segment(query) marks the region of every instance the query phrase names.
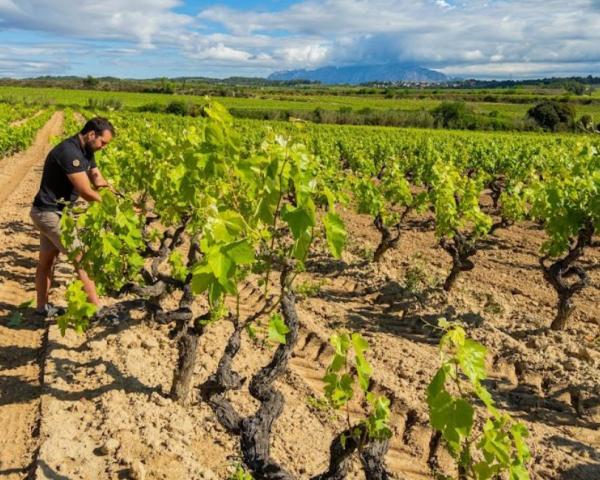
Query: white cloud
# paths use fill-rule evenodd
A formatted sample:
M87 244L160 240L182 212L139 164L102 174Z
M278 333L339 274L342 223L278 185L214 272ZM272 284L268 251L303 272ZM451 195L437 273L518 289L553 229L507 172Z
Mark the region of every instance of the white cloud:
M451 9L455 8L455 7L444 0L436 0L436 5L443 9Z
M189 53L189 56L201 60L214 60L221 61L242 62L247 62L253 55L245 51L227 47L222 43L218 43L217 45L197 48L194 53Z
M66 60L54 59L43 61L23 57L7 55L4 51L0 55L0 76L12 77L45 75L49 74L60 75L65 74L68 68L68 63Z
M0 21L5 27L44 32L84 38L130 40L145 48L152 48L154 39L169 36L169 32L181 29L193 22L191 17L170 11L181 3L176 0L130 0L126 2L115 0L105 0L101 2L93 0L61 0L50 2L39 0L20 0L17 9L11 8L12 0L0 0Z
M444 73L448 75L475 76L482 78L539 78L545 76L562 76L579 75L586 76L592 72L600 72L598 63L526 63L486 63L446 67L439 69Z
M0 0L0 11L10 12L17 13L19 12L19 9L15 3L11 0ZM2 20L0 16L0 21Z
M198 19L222 25L233 38L258 34L267 35L271 31L285 31L292 38L301 40L310 37L313 45L322 46L321 64L329 63L342 64L398 62L414 63L458 73L475 74L474 69L490 64L543 64L547 67L567 62L573 66L580 63L582 69L591 67L593 72L600 72L600 50L596 47L600 41L600 10L590 0L576 0L569 2L554 0L502 1L490 2L468 1L452 4L444 0L373 0L368 2L359 0L307 0L278 12L241 12L225 7L213 7L200 12ZM316 62L296 55L288 55L289 61L300 67ZM272 44L276 44L280 38L272 38ZM303 51L303 46L290 51Z
M458 75L528 75L536 68L545 73L600 73L600 0L528 0L520 1L498 0L485 2L473 0L304 0L277 11L247 11L216 5L201 11L194 16L177 13L174 9L181 4L180 0L131 0L126 3L115 0L59 0L52 2L37 0L0 0L0 30L17 29L51 34L58 38L102 47L102 41L112 41L103 51L119 59L130 57L155 59L157 55L173 55L172 65L179 61L181 70L192 69L206 65L218 65L222 72L233 75L243 71L265 74L270 71L291 68L312 68L329 64L342 65L395 62L413 63ZM62 51L48 53L49 62L69 57ZM36 62L43 61L32 52Z
M284 60L286 65L294 65L311 66L318 65L324 61L327 57L329 50L327 46L316 44L318 45L309 45L297 47L293 46L287 47L276 51L278 57Z

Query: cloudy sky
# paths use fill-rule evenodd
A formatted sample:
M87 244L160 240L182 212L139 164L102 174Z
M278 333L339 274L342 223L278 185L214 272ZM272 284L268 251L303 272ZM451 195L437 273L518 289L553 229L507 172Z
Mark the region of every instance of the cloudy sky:
M261 0L232 1L134 0L0 0L0 77L26 77L42 75L110 75L132 78L168 76L264 76L276 70L337 65L375 64L394 62L410 63L439 70L451 76L486 78L524 78L528 77L600 74L600 0L501 0L478 1L430 0Z

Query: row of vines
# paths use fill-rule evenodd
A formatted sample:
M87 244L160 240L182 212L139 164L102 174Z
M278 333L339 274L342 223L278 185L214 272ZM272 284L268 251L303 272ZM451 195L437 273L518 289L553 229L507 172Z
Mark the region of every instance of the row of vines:
M4 157L23 150L30 146L39 130L49 119L53 112L49 110L43 111L36 107L28 106L11 105L0 103L0 159Z
M78 281L68 286L68 311L58 319L61 329L73 328L82 333L93 318L126 315L131 309L143 310L149 319L171 325L171 336L179 351L170 397L184 404L189 399L199 338L216 321L231 321L234 327L217 369L200 392L228 433L239 436L244 468L239 478L290 479L294 476L270 456L270 430L286 404L273 382L284 373L298 337L299 324L294 283L321 239L333 258L341 258L348 236L340 211L342 206L370 216L381 238L372 260L380 263L399 240L406 215L412 211L432 214L439 246L452 260L442 289L451 290L460 276L476 267L473 259L483 238L524 219L538 223L547 236L539 256L540 269L559 297L551 329L562 329L567 325L575 296L590 280L578 262L600 226L600 155L591 141L581 137L487 136L419 131L392 131L234 121L222 106L210 103L201 119L176 118L165 115L110 115L118 130L117 140L101 156L98 163L114 189L102 191L102 201L86 207L72 206L62 220L63 241L71 246L70 258L91 274L101 293L122 300L98 312L88 303ZM454 478L490 479L504 472L514 479L527 479L526 428L498 410L482 382L485 377L485 347L469 339L462 327L442 320L439 327L445 332L440 343L443 363L427 390L431 424L456 461ZM325 407L340 410L355 397L364 395L365 417L338 434L331 443L329 468L313 479L341 479L347 476L350 458L358 453L367 479L389 478L385 463L392 422L388 398L371 388L372 369L367 359L368 344L359 333L340 332L330 339L336 354L324 377ZM228 400L228 392L242 388L243 381L232 366L244 335L253 335L261 321L277 347L270 361L249 380L249 392L260 404L254 414L243 417ZM250 315L240 306L240 289L251 284L261 302ZM203 295L209 308L199 313L193 310L194 300ZM178 308L166 308L166 297L178 297ZM474 421L481 414L485 422Z

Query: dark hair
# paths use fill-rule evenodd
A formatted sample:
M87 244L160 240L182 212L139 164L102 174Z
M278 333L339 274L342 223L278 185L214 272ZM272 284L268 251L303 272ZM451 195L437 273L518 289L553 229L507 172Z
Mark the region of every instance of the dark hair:
M112 135L115 135L115 131L113 125L106 118L100 117L94 117L86 122L80 133L83 135L93 130L97 135L100 135L106 130L110 131Z

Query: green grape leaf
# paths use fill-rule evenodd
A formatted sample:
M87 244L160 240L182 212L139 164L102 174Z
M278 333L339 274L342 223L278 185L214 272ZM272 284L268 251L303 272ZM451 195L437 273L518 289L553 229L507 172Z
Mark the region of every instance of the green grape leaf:
M87 296L83 288L83 284L80 280L76 280L67 287L66 298L67 296L67 308L64 314L57 317L57 322L62 335L64 336L68 328L71 327L79 334L83 333L87 327L92 316L96 313L97 307L88 301Z
M511 450L511 444L510 439L506 433L502 430L501 425L488 419L485 424L483 430L483 436L479 444L480 447L489 465L498 462L501 466L505 467L509 466Z
M509 480L529 480L530 478L529 474L525 466L520 464L515 465L511 465L509 468Z
M485 461L477 462L473 467L476 473L476 480L487 480L491 479L499 473L499 469L497 465L495 466L489 464Z
M191 284L193 292L196 294L202 293L208 289L212 283L216 281L216 279L208 265L203 264L198 266L194 267L192 277Z
M187 268L184 263L183 256L178 250L174 250L169 256L168 260L171 267L172 272L172 276L177 280L184 281L187 276L188 272ZM143 258L142 260L142 267L143 265Z
M368 348L368 344L364 338L358 333L353 333L351 337L354 350L358 378L361 389L365 392L367 392L369 388L370 379L372 372L372 367L365 358L364 353Z
M295 243L293 251L293 257L303 262L307 255L309 249L312 242L312 236L310 232L307 231L302 233Z
M253 249L249 243L246 239L242 239L228 244L222 247L223 253L232 260L235 264L240 265L250 264L253 263L255 258Z
M522 423L517 423L511 426L510 431L518 458L522 461L528 460L531 456L530 451L524 439L528 437L529 433L527 429Z
M457 358L462 371L470 379L472 383L477 384L486 378L485 359L487 350L483 345L468 338L465 338L457 353Z
M447 392L444 386L447 376L448 367L442 367L437 372L427 390L427 401L429 408L431 426L441 432L443 437L456 455L461 451L461 445L464 440L470 433L473 425L474 409L468 402L461 398L454 397Z
M297 239L306 234L307 230L311 229L315 225L314 208L310 208L306 205L301 205L297 207L291 207L287 204L282 208L281 217L288 225L295 239Z
M284 344L286 343L286 336L290 331L280 314L273 314L269 322L268 329L268 336L269 340L275 343Z
M344 223L340 216L332 211L328 211L324 218L324 221L326 236L330 252L337 259L341 258L341 254L346 242L347 235Z

